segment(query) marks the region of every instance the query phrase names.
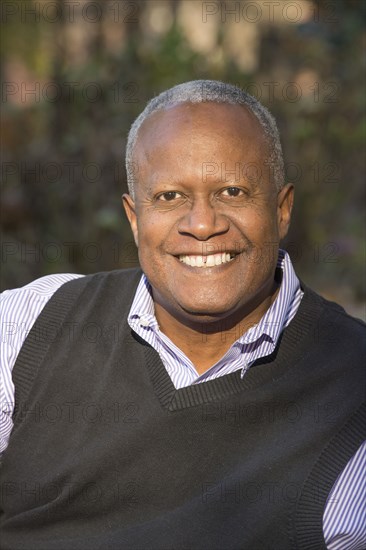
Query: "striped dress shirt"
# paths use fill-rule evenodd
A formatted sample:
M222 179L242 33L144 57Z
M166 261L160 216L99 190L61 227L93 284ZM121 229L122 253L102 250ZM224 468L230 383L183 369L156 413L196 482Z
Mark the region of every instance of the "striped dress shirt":
M221 359L204 373L199 375L191 361L159 328L154 312L154 306L150 284L143 274L141 278L128 317L128 323L134 331L157 351L174 385L178 389L192 384L201 383L241 369L242 378L255 360L272 353L283 330L290 322L296 313L303 294L287 253L280 250L277 267L282 275L281 285L276 299L257 325L253 326L241 334ZM6 449L13 424L12 419L14 404L14 387L11 373L22 344L44 306L60 286L66 282L83 275L73 274L48 275L22 288L3 292L0 299L2 314L0 329L1 337L0 422L0 453ZM329 495L323 517L323 527L324 537L328 550L366 550L365 510L364 504L365 484L364 474L366 458L366 444L363 444L352 458L338 478Z

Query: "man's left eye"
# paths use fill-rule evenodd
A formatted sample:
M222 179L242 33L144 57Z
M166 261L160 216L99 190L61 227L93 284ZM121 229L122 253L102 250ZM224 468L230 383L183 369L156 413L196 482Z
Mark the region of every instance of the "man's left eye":
M170 192L165 192L158 195L157 200L163 201L166 202L172 201L174 200L182 197L181 193L180 193L173 191L168 191Z
M221 194L225 196L226 197L236 197L241 196L245 193L244 192L241 188L233 186L231 187L229 187L222 190Z

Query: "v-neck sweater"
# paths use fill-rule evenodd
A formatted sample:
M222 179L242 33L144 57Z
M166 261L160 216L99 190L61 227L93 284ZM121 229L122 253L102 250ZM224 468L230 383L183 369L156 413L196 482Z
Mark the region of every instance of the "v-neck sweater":
M156 351L130 329L126 319L142 271L137 269L95 274L65 283L54 295L40 315L24 343L14 367L15 397L14 428L4 455L0 476L4 488L1 522L3 550L92 550L96 549L161 550L265 550L319 550L324 548L322 516L327 497L336 479L364 438L363 428L364 373L361 356L365 328L339 308L306 288L297 314L282 335L274 353L255 362L242 380L239 371L203 383L176 390Z

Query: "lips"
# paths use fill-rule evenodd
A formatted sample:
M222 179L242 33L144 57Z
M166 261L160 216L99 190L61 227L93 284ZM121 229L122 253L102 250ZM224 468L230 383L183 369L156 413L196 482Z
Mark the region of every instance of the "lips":
M183 263L192 267L205 268L213 267L228 263L235 259L236 254L232 254L223 252L223 253L212 254L208 255L179 255L178 257L179 261Z

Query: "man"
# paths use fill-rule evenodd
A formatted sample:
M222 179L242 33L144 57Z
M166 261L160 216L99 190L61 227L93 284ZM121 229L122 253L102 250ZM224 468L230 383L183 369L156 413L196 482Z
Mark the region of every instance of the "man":
M363 394L362 346L365 326L299 283L287 254L278 248L289 227L294 192L291 184L284 184L282 153L276 125L268 111L252 97L233 86L213 81L194 81L174 87L152 100L130 129L126 155L129 191L122 199L139 252L141 268L87 276L67 275L45 277L21 289L4 293L4 323L23 327L8 338L3 352L5 401L14 401L12 389L15 385L15 407L6 407L2 469L2 517L4 549L195 549L364 549L366 536L362 526Z

